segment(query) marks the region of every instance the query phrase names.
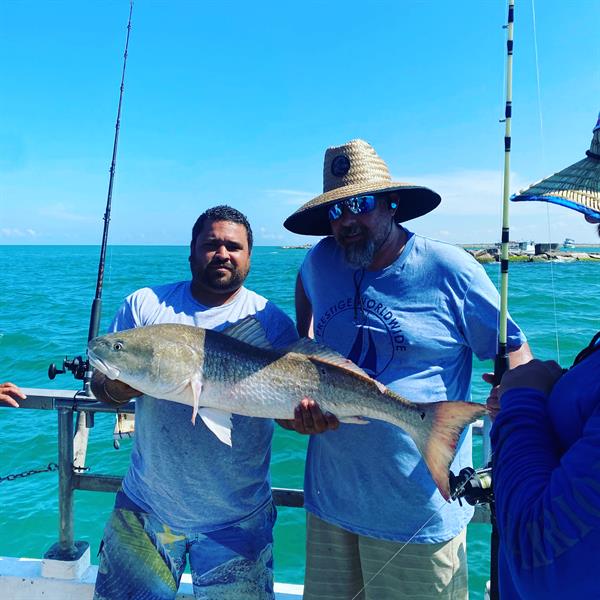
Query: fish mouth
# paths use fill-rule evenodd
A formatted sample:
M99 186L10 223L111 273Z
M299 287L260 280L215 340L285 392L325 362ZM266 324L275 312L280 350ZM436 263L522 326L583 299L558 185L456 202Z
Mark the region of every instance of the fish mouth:
M114 367L108 364L96 355L90 350L88 350L88 357L91 365L110 379L115 381L120 376L120 371Z

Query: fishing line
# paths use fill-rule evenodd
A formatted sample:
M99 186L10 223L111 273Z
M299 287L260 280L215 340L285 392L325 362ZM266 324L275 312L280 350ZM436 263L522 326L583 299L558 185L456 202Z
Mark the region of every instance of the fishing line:
M554 326L556 353L557 361L560 365L560 351L559 338L558 321L557 310L556 293L553 261L551 257L549 261L550 265L550 273L552 297L553 306ZM552 244L549 203L545 203L546 205L547 232L548 238L548 243L551 250Z
M412 535L392 556L363 586L350 600L355 600L383 571L400 553L429 523L433 518L440 514L443 508L450 505L451 503L445 501L440 506L438 510L431 514L431 515ZM465 488L468 482L474 477L474 473L460 485L456 489L453 494L457 499L460 494Z
M112 268L113 250L110 246L108 250L109 254L108 261L109 262L108 267L108 282L112 284Z
M538 45L535 4L535 0L531 0L533 38L534 44L534 53L536 74L537 96L537 101L542 164L543 171L546 172L546 164L545 141L542 109L540 75ZM554 325L555 340L557 361L560 365L560 348L557 309L555 279L553 261L550 259L550 273L552 296L553 305ZM549 204L545 202L548 242L552 249L552 241Z
M447 503L445 502L437 511L432 514L415 532L392 556L363 586L352 598L351 600L355 600L373 581L398 555L416 536L434 517L438 515Z
M546 158L545 157L545 138L544 133L541 97L541 93L539 61L538 45L535 6L535 0L531 0L532 18L534 49L534 53L536 73L537 95L537 100L540 130L541 151L542 157L542 165L545 169Z

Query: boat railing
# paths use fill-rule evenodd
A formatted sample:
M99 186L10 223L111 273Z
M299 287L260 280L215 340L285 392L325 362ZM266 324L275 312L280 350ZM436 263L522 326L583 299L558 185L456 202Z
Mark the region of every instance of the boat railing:
M59 561L77 561L90 546L85 542L76 542L74 538L74 490L81 490L101 492L116 492L120 487L123 477L109 474L90 474L83 465L76 466L74 458L77 453L85 455L85 449L77 448L78 443L87 445L87 439L80 443L74 435L74 416L79 413L85 414L86 423L92 427L95 413L135 413L135 402L122 406L113 406L96 400L80 391L31 388L22 388L28 398L19 401L21 409L56 410L58 415L58 455L59 531L58 542L47 551L44 558ZM303 490L284 488L273 488L273 499L278 506L302 508L304 504ZM490 523L489 512L486 506L477 506L472 523ZM474 426L474 433L481 435L484 429L482 422L476 422Z

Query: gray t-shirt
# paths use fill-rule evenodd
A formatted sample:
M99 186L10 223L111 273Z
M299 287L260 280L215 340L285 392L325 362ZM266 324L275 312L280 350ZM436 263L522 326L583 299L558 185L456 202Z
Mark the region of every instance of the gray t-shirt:
M232 446L221 443L199 418L191 424L191 407L142 395L136 402L136 431L130 466L123 482L123 489L128 497L141 508L155 515L168 526L181 531L209 532L236 524L262 508L271 498L269 467L273 424L271 420L233 415ZM117 313L110 329L115 331L159 323L175 323L199 326L206 329L221 330L250 315L256 317L265 330L267 338L275 348L282 348L292 343L298 337L292 320L264 297L244 288L227 304L216 307L206 307L192 297L189 280L157 287L140 289L127 297Z

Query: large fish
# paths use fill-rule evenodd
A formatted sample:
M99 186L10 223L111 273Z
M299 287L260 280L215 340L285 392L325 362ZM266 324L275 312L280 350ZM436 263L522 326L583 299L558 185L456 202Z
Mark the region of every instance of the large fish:
M329 411L344 423L369 424L364 418L378 419L399 426L409 434L421 453L438 488L446 500L450 497L448 474L449 466L454 456L458 439L465 426L486 412L484 405L461 401L425 403L413 403L401 397L370 377L356 365L336 352L309 339L302 339L283 352L271 347L259 322L251 316L220 333L188 325L169 324L151 325L97 337L89 342L89 359L93 366L111 379L117 379L150 396L193 406L192 421L199 415L207 426L222 442L231 445L231 413L253 417L292 419L295 408L304 397L315 399L323 411Z

